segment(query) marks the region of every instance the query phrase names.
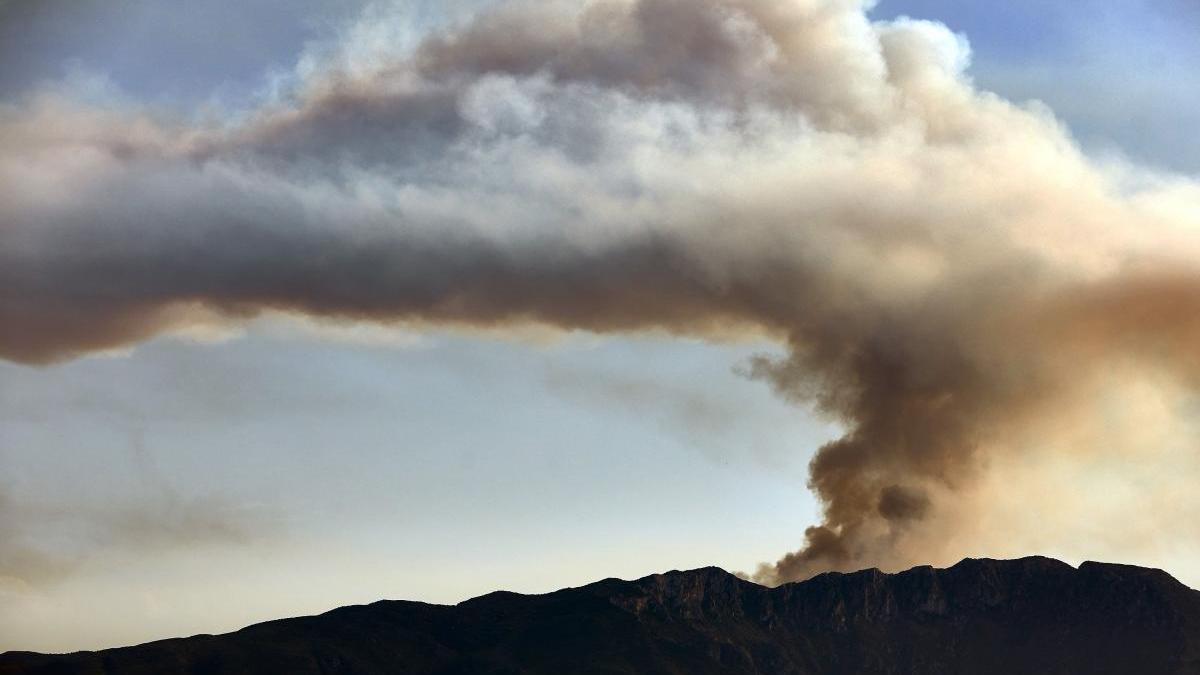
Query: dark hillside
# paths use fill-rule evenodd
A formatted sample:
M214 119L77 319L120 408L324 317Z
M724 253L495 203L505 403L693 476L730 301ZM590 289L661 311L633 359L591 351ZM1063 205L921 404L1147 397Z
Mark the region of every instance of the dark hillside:
M59 656L13 653L0 656L0 673L149 675L154 674L224 675L237 673L452 674L710 674L967 673L978 675L1023 673L1056 674L1200 673L1200 595L1159 570L1086 562L1077 569L1055 560L1035 557L1009 561L967 559L945 570L922 567L891 575L873 569L849 574L823 574L808 581L767 589L715 568L655 575L634 581L606 580L537 597L498 592L448 607L395 601L338 609L322 615L263 623L226 635L167 640L134 647Z

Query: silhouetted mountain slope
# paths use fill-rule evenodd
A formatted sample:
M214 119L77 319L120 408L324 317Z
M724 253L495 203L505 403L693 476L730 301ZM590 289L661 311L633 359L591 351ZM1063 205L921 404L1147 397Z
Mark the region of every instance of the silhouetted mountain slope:
M959 673L1118 674L1200 673L1200 595L1159 570L1086 562L1077 569L1052 559L1034 557L1011 561L965 560L947 569L920 567L890 576L873 569L850 574L827 574L770 590L715 568L650 576L636 581L606 580L537 597L498 592L451 606L392 601L338 609L322 615L262 623L227 635L168 640L133 647L60 656L13 653L0 656L0 673L87 674L376 673L489 675L512 674L710 674Z

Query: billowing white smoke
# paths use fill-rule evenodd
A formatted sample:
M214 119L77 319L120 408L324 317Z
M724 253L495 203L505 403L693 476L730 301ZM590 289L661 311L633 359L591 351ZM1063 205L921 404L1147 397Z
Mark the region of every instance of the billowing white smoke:
M1009 103L971 86L966 43L939 24L911 20L871 23L862 3L849 0L595 0L579 3L512 2L394 54L312 70L291 97L235 123L200 125L156 118L146 111L91 107L49 94L0 112L0 356L25 363L46 363L125 345L202 320L235 322L271 310L338 320L425 323L498 329L526 324L607 332L658 330L706 337L750 331L779 339L790 356L751 363L750 372L843 424L847 435L819 450L811 466L811 484L826 511L801 550L759 571L766 582L799 578L824 569L923 562L976 551L1008 550L996 541L1039 543L1037 528L1059 522L1045 511L1070 502L1056 466L1100 466L1116 455L1096 439L1119 439L1128 449L1163 440L1145 428L1178 430L1200 367L1199 186L1185 180L1087 160L1048 110ZM1195 467L1185 455L1156 456L1180 476ZM1144 392L1163 397L1147 413Z

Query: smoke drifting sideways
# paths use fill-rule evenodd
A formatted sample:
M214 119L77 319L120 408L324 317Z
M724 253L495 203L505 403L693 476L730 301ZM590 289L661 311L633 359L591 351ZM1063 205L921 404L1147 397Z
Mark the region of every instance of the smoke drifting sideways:
M201 550L207 547L232 545L245 546L279 539L280 522L258 510L233 504L214 497L188 497L178 494L164 481L125 502L51 504L26 495L12 495L7 486L0 490L0 596L19 595L34 589L44 589L78 574L80 568L109 553L128 556L155 555L174 550Z
M411 43L305 68L289 93L236 120L189 121L130 106L88 104L48 91L0 113L0 357L26 364L47 364L214 322L236 323L269 311L323 319L501 330L532 325L604 333L655 331L694 336L766 335L787 346L786 357L753 360L746 372L840 423L847 433L815 453L809 481L825 511L800 550L760 569L756 578L774 584L829 570L922 563L973 546L999 489L1033 504L1046 496L998 479L1006 466L1089 453L1084 440L1111 432L1098 403L1126 383L1151 381L1178 395L1156 421L1177 422L1200 373L1200 186L1188 179L1085 157L1052 113L1036 103L1017 105L972 86L966 40L937 23L906 19L873 23L866 3L849 0L592 0L588 2L507 2Z

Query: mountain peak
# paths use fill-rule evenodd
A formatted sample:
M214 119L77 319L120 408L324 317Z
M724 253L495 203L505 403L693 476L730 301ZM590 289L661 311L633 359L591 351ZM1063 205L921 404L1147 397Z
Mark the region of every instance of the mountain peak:
M891 574L875 569L818 575L808 580L768 589L716 567L656 574L629 581L610 579L542 595L495 592L451 606L395 601L339 609L319 616L262 623L231 634L162 641L136 647L58 656L15 653L0 656L0 674L101 673L132 675L155 673L411 673L428 675L479 674L604 673L772 674L895 673L1193 673L1200 672L1200 595L1160 570L1093 562L1074 567L1051 558L1031 557L1014 560L965 559L947 568L921 566Z

